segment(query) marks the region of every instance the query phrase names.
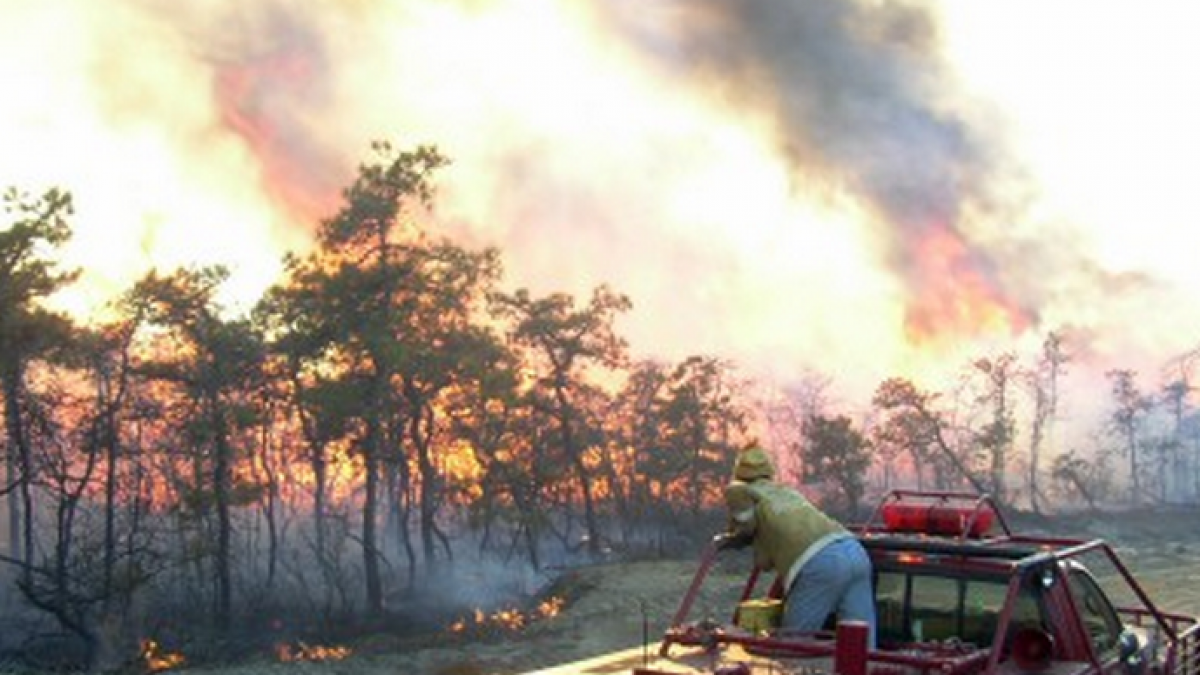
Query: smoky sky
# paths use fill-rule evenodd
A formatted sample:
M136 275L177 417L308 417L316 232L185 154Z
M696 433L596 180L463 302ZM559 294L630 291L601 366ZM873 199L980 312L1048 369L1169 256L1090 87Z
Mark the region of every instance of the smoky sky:
M1003 131L965 96L944 56L938 17L926 6L862 0L608 0L588 5L585 37L601 46L596 55L633 54L626 63L648 70L673 92L685 92L719 110L731 122L759 132L787 164L794 198L847 200L870 216L868 248L862 251L863 268L885 268L900 292L909 338L943 334L953 340L999 322L1015 332L1032 326L1057 293L1034 268L1079 266L1072 253L1021 226L1022 176L1006 155ZM270 0L260 4L218 3L219 11L184 10L183 17L155 12L214 73L210 82L222 125L239 137L257 160L263 186L298 221L327 216L336 205L337 188L351 172L342 141L374 128L366 111L394 103L396 119L416 119L429 85L458 92L455 76L410 78L387 69L382 46L407 34L388 30L384 16L403 22L413 17L385 14L384 5L327 6L313 13L300 3ZM548 266L562 258L552 251L564 240L602 251L636 248L648 269L685 265L733 274L708 239L652 232L657 216L656 168L691 157L673 135L644 137L620 176L606 175L603 162L586 171L596 144L528 123L501 123L528 110L493 94L519 95L499 76L459 96L488 111L480 115L452 113L428 141L479 148L500 177L487 182L495 194L489 218L511 221L491 228L509 231L515 246L543 245ZM651 100L595 100L586 85L599 74L578 71L579 88L554 88L554 81L544 83L551 111L630 105L636 115ZM633 240L624 233L632 213L647 221ZM472 0L458 5L499 11L505 3ZM440 64L431 59L404 72L438 73ZM517 34L490 44L495 49L517 49ZM589 134L605 135L605 117L597 114ZM645 182L629 178L639 171L649 174ZM358 92L353 102L341 98L350 90ZM467 36L446 32L447 42ZM409 59L435 58L417 51ZM464 43L462 54L478 58Z
M735 0L720 2L659 0L659 10L675 5L674 23L668 30L634 32L635 38L717 91L731 107L770 108L779 124L779 141L800 169L831 172L880 209L883 215L903 226L956 220L963 200L980 196L992 170L984 137L944 105L944 93L950 86L949 75L938 54L938 34L933 18L920 9L894 4L863 5L845 0ZM617 18L627 24L638 21L631 2L615 3L624 10ZM653 39L674 40L675 49L654 48Z
M955 279L983 291L996 303L1017 307L1003 284L994 252L974 243L971 220L997 215L1000 200L991 188L1005 179L995 140L954 105L956 91L951 72L942 60L936 19L924 9L899 3L866 3L843 0L661 0L608 3L610 19L665 70L679 73L733 110L767 111L779 151L791 164L798 193L844 192L876 215L885 227L883 258L915 298L954 294ZM931 250L955 250L955 260L930 262L922 258ZM928 244L931 237L954 240L953 248ZM934 307L960 304L956 298L933 299Z

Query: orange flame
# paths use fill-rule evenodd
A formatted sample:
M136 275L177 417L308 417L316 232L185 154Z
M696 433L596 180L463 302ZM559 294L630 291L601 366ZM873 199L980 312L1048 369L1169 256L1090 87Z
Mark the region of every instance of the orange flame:
M555 596L544 601L537 606L537 611L541 618L552 618L558 616L561 612L565 604L565 600L561 597Z
M450 632L458 634L484 632L489 630L510 631L519 631L536 621L558 617L566 603L563 598L555 596L542 601L532 611L527 613L515 608L509 608L498 610L489 615L478 607L473 612L473 617L463 617L452 623L449 628Z
M295 645L280 643L275 646L275 653L278 661L286 663L301 662L339 661L345 659L353 652L349 647L341 646L331 646L309 645L300 640Z
M1003 331L1018 332L1028 325L1029 319L1019 305L1007 295L986 267L986 261L977 260L960 234L945 225L929 228L913 246L916 260L910 262L916 269L916 295L906 309L905 329L908 336L915 344L928 343L940 337Z
M313 222L331 212L337 202L339 177L333 169L345 169L337 155L317 143L311 124L301 112L325 105L329 98L324 71L323 51L317 37L298 25L278 25L272 42L260 53L249 55L240 61L220 64L215 82L215 95L224 124L243 140L248 150L260 163L263 187L276 204L301 222Z
M173 669L185 665L186 659L181 653L168 653L161 651L161 647L158 642L152 639L142 639L141 644L141 659L145 663L147 672L156 673Z

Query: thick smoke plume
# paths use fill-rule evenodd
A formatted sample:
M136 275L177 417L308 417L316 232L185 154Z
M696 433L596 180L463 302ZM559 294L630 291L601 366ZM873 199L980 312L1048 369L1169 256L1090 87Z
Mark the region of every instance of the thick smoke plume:
M937 378L984 351L1037 346L1047 328L1069 327L1097 356L1172 355L1189 346L1194 312L1162 312L1155 307L1187 307L1198 280L1186 234L1196 219L1189 172L1198 106L1183 98L1176 83L1146 79L1191 50L1190 33L1167 34L1148 71L1079 39L1090 33L1065 0L1046 0L1036 11L1070 20L1073 31L1025 20L1030 7L997 2L959 11L959 2L863 0L404 0L283 0L165 3L148 0L5 4L0 25L0 75L10 94L0 116L0 186L60 185L74 191L79 212L74 263L85 267L86 307L113 296L145 268L221 262L232 266L238 299L252 302L277 275L282 252L303 249L318 220L330 215L372 140L436 144L454 162L440 175L432 226L470 245L498 245L512 285L584 295L603 282L631 295L635 307L620 327L638 353L672 359L701 352L730 358L750 371L785 380L813 365L834 374L861 401L887 375ZM982 71L965 63L981 55L1018 68L1021 99L987 101L959 80ZM1006 112L1062 108L1073 115L1033 129L1049 150L1014 154ZM1047 199L1044 166L1024 175L1029 156L1057 161L1099 228ZM1113 99L1111 77L1161 101L1154 123L1117 128L1117 110L1136 109L1137 97ZM1109 66L1080 101L1055 96L1093 71L1093 59ZM1163 34L1151 16L1096 10L1094 15L1144 23L1149 35ZM1029 34L1021 51L992 36L995 28ZM1078 50L1078 61L1046 58L1061 44ZM1076 174L1103 167L1099 191ZM1090 32L1105 48L1125 30ZM1117 148L1136 159L1079 152ZM1168 11L1163 26L1188 26Z
M999 177L995 148L946 97L954 88L939 56L938 29L928 11L896 3L848 2L844 0L746 0L704 3L668 1L652 3L659 14L647 13L642 2L622 2L616 18L664 60L665 66L683 72L733 110L769 112L776 144L791 164L798 193L844 193L865 203L885 228L883 259L902 280L908 299L905 322L911 336L919 339L986 329L1022 330L1031 320L1000 276L993 253L974 242L972 220L998 216L990 189Z

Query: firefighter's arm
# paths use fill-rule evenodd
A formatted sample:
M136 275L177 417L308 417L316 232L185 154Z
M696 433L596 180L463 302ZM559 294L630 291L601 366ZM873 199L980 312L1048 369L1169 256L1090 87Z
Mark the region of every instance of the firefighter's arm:
M725 489L725 498L729 516L728 529L726 533L717 536L722 540L717 544L720 549L743 548L749 545L753 540L757 528L756 509L757 502L752 492L743 483L733 483Z
M730 531L721 533L714 537L714 542L718 550L740 550L750 545L753 541L753 536L745 534Z

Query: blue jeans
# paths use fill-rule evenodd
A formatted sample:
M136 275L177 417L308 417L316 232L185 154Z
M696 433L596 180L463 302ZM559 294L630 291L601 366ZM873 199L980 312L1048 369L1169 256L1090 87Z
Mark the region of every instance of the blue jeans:
M836 611L840 620L861 620L869 625L869 647L875 649L876 620L870 558L857 539L849 538L829 544L804 564L787 594L782 627L785 631L810 632L821 629L830 613Z

